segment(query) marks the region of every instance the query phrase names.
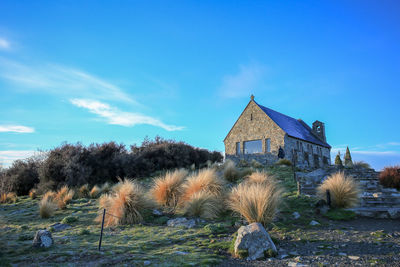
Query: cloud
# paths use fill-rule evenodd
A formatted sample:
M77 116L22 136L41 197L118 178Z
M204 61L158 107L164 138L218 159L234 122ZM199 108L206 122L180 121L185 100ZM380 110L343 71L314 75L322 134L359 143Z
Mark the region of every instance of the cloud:
M7 50L11 47L10 46L9 40L8 42L6 39L0 37L0 51L1 49L3 50Z
M10 166L11 165L13 161L20 159L25 159L35 155L36 153L40 153L39 152L31 150L2 150L4 151L0 151L0 165L4 167Z
M106 119L107 123L120 126L131 127L140 124L146 124L155 126L160 127L168 131L175 131L184 129L184 127L171 125L168 125L155 118L138 113L125 112L120 110L105 103L94 100L86 99L71 99L70 102L75 106L87 109L92 113Z
M264 66L257 64L252 64L248 65L239 65L239 72L233 75L227 75L222 78L222 83L219 89L221 96L227 98L238 98L242 97L249 96L255 91L262 81L265 75L266 69Z
M36 130L34 128L25 126L15 125L0 125L0 132L7 132L24 133L32 133Z
M18 85L26 90L44 92L56 95L63 95L69 98L72 96L75 97L114 100L138 104L132 97L123 92L121 88L109 82L81 70L53 64L27 65L1 58L0 59L0 76L10 82Z

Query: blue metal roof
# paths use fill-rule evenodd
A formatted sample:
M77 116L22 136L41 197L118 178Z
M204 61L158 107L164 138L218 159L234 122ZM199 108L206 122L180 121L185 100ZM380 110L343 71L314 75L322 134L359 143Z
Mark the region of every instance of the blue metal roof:
M311 128L298 120L278 112L258 104L254 101L278 126L290 136L306 141L326 147L330 148L330 145L322 141L313 134Z

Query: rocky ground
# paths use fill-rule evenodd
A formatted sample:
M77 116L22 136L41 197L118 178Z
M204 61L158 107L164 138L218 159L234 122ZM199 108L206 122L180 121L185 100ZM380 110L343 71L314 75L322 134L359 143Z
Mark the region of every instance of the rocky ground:
M277 245L279 253L275 258L271 258L267 260L250 262L231 258L223 262L218 266L400 266L400 220L368 219L358 218L350 221L327 221L325 225L320 226L307 229L299 229L288 233L284 236L271 232L272 236L278 236L278 240Z

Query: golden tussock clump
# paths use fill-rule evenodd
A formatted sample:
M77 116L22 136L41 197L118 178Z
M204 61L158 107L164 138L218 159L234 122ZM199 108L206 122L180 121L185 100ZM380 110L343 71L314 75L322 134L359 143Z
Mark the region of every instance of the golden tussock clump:
M235 163L231 160L226 160L226 161L224 164L223 175L226 180L232 182L234 182L240 178L240 173L236 167Z
M7 193L1 193L0 196L0 203L15 203L17 200L17 196L14 192L11 192Z
M275 177L265 172L256 171L256 172L251 173L248 177L247 175L245 182L248 183L267 183L271 182L274 183L276 182Z
M83 185L79 188L79 197L81 198L85 198L89 197L89 185L87 184Z
M214 219L218 216L222 209L222 205L223 201L218 197L211 193L206 191L200 191L191 195L190 199L185 202L180 210L184 215L194 217L198 217L206 219Z
M53 201L48 198L44 198L44 196L41 201L39 203L39 213L41 218L48 218L52 216L57 208L57 206Z
M100 197L99 201L101 209L105 208L107 213L105 217L105 226L113 226L123 224L132 224L141 222L143 218L142 214L144 210L150 207L149 201L146 197L146 194L144 188L134 181L128 180L124 180L117 186L113 190L111 194L105 194ZM101 211L95 220L101 223L103 215Z
M224 188L225 184L224 180L218 177L215 169L201 169L198 173L193 175L188 178L182 186L183 191L182 196L180 200L183 203L191 198L192 195L201 191L205 191L216 196L222 196L224 193Z
M109 193L111 191L111 187L109 183L107 182L106 182L102 185L101 190L101 194Z
M282 199L282 190L276 181L269 178L267 183L266 180L258 179L263 176L256 175L252 182L244 182L232 189L228 199L228 206L235 212L240 214L250 223L257 222L261 223L265 226L274 219L275 216Z
M319 198L326 200L327 195L326 191L329 190L330 193L332 206L338 208L348 208L353 207L358 204L360 191L359 184L351 177L346 175L342 172L338 172L329 176L317 189L317 194Z
M75 194L74 190L70 189L69 188L69 187L65 185L65 186L62 187L55 193L54 200L57 204L60 209L65 209L68 203L69 204L73 198L74 194Z
M187 170L181 169L180 170L176 170L172 172L168 172L163 176L156 178L152 187L150 190L150 196L158 205L174 209L178 203L180 196L182 192L182 185L185 180L185 178L188 174Z
M29 197L32 199L36 199L37 195L37 190L35 189L31 189L29 192Z
M94 185L90 191L89 194L90 198L97 198L102 192L101 193L101 188L96 185Z

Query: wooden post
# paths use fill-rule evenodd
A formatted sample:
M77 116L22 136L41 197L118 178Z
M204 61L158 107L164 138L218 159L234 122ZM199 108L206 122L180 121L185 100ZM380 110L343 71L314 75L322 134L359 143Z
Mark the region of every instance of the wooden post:
M106 209L104 209L103 212L102 222L101 229L100 237L99 241L99 245L98 249L100 252L101 248L102 237L103 233L104 223L106 211Z

